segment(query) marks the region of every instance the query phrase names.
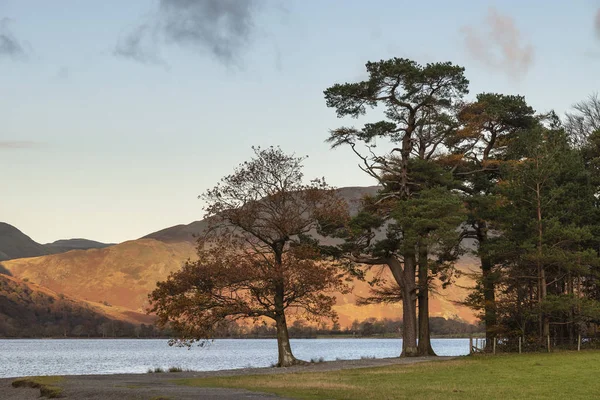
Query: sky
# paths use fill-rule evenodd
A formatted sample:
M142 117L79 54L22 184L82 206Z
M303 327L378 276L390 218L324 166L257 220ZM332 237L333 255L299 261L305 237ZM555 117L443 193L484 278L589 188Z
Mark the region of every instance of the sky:
M279 145L285 152L306 155L305 177L324 177L334 187L374 185L359 169L349 149L330 150L325 142L329 130L349 123L336 118L334 110L326 108L322 90L336 83L365 79L364 63L398 56L422 63L450 61L465 67L471 90L468 99L483 91L522 95L539 113L552 109L561 114L600 88L600 0L543 1L539 0L466 1L336 0L100 0L0 0L0 220L15 226L41 244L64 238L86 238L110 243L135 239L160 229L201 219L204 205L198 197L253 154L251 146Z

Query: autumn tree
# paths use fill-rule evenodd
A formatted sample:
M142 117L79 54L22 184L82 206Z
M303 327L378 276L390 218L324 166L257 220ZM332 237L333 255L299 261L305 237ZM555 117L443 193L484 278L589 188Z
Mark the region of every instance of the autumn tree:
M157 314L159 326L170 324L181 335L178 343L189 344L196 340L213 337L216 328L222 321L249 318L257 320L271 319L277 324L278 366L289 366L298 362L291 350L286 317L291 313L314 319L325 317L335 318L333 292L345 290L343 277L334 265L322 262L314 234L347 215L347 206L321 178L303 183L302 164L304 158L284 154L281 149L271 147L266 149L254 148L255 158L240 165L234 173L223 178L220 183L201 196L206 202L206 213L211 226L200 238L198 245L198 260L187 262L181 270L170 275L150 296L152 311Z
M430 351L428 330L421 328L423 348L417 348L416 296L422 300L420 317L425 323L428 318L427 298L428 294L428 253L437 245L425 239L424 233L404 225L395 218L401 202L419 198L419 191L440 186L435 175L424 184L420 172L431 172L430 164L443 150L443 144L457 127L453 117L456 104L467 91L468 81L464 76L464 68L447 63L432 63L424 66L408 59L394 58L366 64L369 79L353 83L336 84L324 91L327 106L335 109L339 117L363 118L369 108L382 113L384 120L367 123L362 127L342 127L331 131L328 141L335 147L349 146L358 158L360 168L377 181L382 188L376 196L366 200L362 210L354 219L344 233L345 244L339 247L338 255L359 264L387 266L400 290L403 303L403 356L416 356ZM419 266L422 270L420 277L422 285L417 285L416 276ZM420 198L427 197L424 191Z

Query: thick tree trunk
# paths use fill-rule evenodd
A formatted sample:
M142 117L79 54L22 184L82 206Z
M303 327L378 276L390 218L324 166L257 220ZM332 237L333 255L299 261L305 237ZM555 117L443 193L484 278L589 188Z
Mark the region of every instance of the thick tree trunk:
M278 267L279 279L275 286L274 309L275 307L275 318L277 334L278 356L278 360L277 367L287 367L299 363L292 353L289 337L286 318L285 314L284 297L285 290L283 280L282 257L282 249L280 248L275 250L275 260Z
M481 250L487 240L487 225L485 221L480 221L477 225L477 237L479 244L479 250L482 274L482 284L484 304L483 303L484 316L484 320L486 332L486 351L492 351L493 341L496 334L497 318L495 295L495 282L496 278L493 273L493 265L485 250Z
M298 363L298 361L294 356L292 352L289 337L285 314L283 312L275 317L277 333L278 359L277 367L286 367L294 365Z
M428 251L426 245L420 245L419 249L418 270L418 279L419 287L417 299L418 299L418 356L436 356L431 344L429 318L429 284L428 280L429 276L428 255Z
M414 253L413 255L405 255L404 260L404 269L400 262L395 258L388 259L388 265L396 281L400 287L402 293L403 305L403 320L402 337L403 337L401 357L413 357L418 356L417 339L416 295L416 287L415 274L416 270Z

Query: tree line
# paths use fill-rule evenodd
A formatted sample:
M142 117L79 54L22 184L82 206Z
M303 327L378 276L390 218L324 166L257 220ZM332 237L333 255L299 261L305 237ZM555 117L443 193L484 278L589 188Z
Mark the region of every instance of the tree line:
M371 177L380 187L376 194L362 198L358 212L350 214L348 206L322 178L305 184L301 170L303 158L285 154L280 148L255 149L255 155L203 196L211 226L198 241L198 260L190 262L159 285L149 297L160 326L171 326L179 335L178 345L212 337L220 321L254 317L255 321L273 320L276 326L280 367L297 363L290 346L286 315L292 313L309 319L334 318L334 292L348 292L350 278L365 279L365 272L374 266L384 266L392 278L388 281L372 280L373 293L362 302L402 302L402 357L434 355L430 340L429 294L453 283L457 274L456 261L469 252L480 260L480 271L473 276L477 284L463 303L480 312L490 346L495 337L531 337L542 342L549 336L570 337L595 327L600 319L600 288L598 284L600 237L600 100L594 95L577 105L562 119L553 111L535 112L523 96L483 92L467 100L469 82L463 68L448 62L421 64L404 58L366 63L366 80L335 84L324 90L325 103L347 124L331 130L325 140L334 148L346 148L356 156L359 170Z

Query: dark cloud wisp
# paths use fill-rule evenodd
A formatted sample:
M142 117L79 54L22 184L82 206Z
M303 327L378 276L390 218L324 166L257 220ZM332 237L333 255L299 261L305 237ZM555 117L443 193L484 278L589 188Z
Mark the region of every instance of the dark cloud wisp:
M19 58L25 56L25 51L22 44L19 41L14 35L9 28L11 20L7 18L2 18L0 21L0 57Z
M122 39L117 45L114 54L122 57L129 58L142 63L161 63L159 49L161 45L176 45L202 53L208 53L224 64L234 64L239 62L242 54L252 40L255 30L255 18L263 3L261 0L161 0L155 17L150 21L139 26Z

